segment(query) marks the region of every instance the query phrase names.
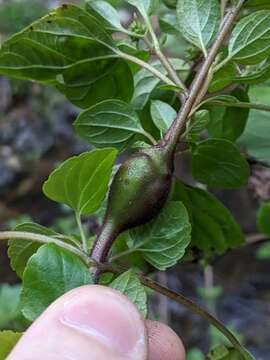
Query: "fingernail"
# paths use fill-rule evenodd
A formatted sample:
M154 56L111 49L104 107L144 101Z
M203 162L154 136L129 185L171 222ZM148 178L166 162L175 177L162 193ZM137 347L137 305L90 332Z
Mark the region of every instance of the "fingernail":
M133 352L136 347L144 341L144 330L141 323L143 323L138 312L134 306L121 295L109 289L97 287L95 292L92 287L90 292L82 294L77 294L66 302L64 306L64 311L61 318L61 322L65 325L94 339L106 346L110 349L121 354L128 354Z

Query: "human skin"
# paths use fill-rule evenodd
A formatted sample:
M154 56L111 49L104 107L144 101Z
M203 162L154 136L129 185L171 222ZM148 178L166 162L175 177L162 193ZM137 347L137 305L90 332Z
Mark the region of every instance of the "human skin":
M136 306L127 298L118 292L110 288L96 285L90 285L72 290L58 299L36 320L26 332L6 360L90 360L185 360L185 350L179 337L167 326L158 322L143 319Z

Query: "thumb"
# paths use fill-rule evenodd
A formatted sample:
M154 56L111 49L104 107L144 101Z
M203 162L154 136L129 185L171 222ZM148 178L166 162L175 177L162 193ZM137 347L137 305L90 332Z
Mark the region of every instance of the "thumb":
M70 360L74 359L123 360L128 359L145 360L147 352L147 341L145 325L143 320L135 305L117 291L102 286L88 285L71 291L54 302L32 325L21 339L7 359L8 360L29 360L44 359L48 360L65 359Z

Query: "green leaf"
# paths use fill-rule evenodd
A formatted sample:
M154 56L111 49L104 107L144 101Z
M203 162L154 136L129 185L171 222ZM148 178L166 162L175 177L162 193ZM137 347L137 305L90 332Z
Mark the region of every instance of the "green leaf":
M177 115L176 111L168 104L159 100L155 100L151 102L151 113L152 119L154 123L160 131L164 134L169 128L175 119Z
M244 72L239 76L235 76L231 78L231 81L242 84L257 84L262 83L269 79L270 77L270 66L269 59L266 59L266 60L259 64L254 66L247 66Z
M10 263L12 268L17 274L21 278L22 278L24 270L29 258L36 252L41 245L40 243L36 243L32 241L28 241L23 239L22 240L18 239L10 239L9 242L8 255L10 259ZM54 237L58 235L57 233L52 230L35 223L23 223L25 224L18 225L15 229L15 231L28 232L33 233L50 236Z
M143 17L145 17L148 15L152 15L157 9L159 5L159 0L126 0L127 2L137 8Z
M176 9L177 4L177 0L163 0L163 2L168 8L172 9Z
M139 118L132 105L131 105L119 100L107 100L97 104L81 113L74 124L77 133L89 143L97 147L114 147L120 150L124 150L126 146L130 143L135 134L140 134L145 135L145 132L140 123Z
M257 216L257 225L260 232L266 235L270 236L270 201L268 202L266 202L262 203L259 209Z
M198 181L211 187L236 188L246 185L250 175L250 171L248 163L240 153L237 147L229 141L220 139L208 139L199 143L194 149L192 159L192 171L194 178Z
M22 335L22 333L18 333L11 331L4 331L0 332L0 360L5 360L16 344L19 340Z
M223 106L208 105L206 104L210 114L210 120L208 126L208 130L210 137L228 139L226 140L234 141L241 136L245 129L249 114L249 109L242 109ZM234 102L242 101L243 102L249 102L249 98L247 94L244 90L238 89L232 92L230 96L223 96L222 101ZM234 98L233 100L232 95Z
M138 277L135 273L134 270L130 269L119 276L110 284L110 287L120 292L129 298L138 308L146 319L147 313L147 297L146 292Z
M117 10L109 3L103 0L88 0L86 3L86 8L90 13L104 21L107 26L108 30L124 32L124 33L128 33L128 31L123 27L121 23L119 14Z
M8 75L15 76L21 78L30 78L42 81L55 81L55 77L60 73L63 68L70 66L79 61L105 55L112 52L107 48L113 44L111 37L106 32L95 18L80 8L73 5L64 5L29 26L22 31L14 35L3 44L0 55L0 71Z
M247 352L245 355L234 348L227 347L223 345L213 350L207 355L205 360L254 360L256 359Z
M238 73L237 73L235 65L233 62L230 62L225 65L215 72L211 83L208 90L210 93L218 91L231 84L236 77Z
M233 31L229 44L229 50L228 59L232 59L237 62L241 64L251 65L256 64L260 62L270 55L270 11L264 10L253 12L239 21Z
M179 35L180 33L178 25L178 20L176 15L171 13L164 13L159 19L159 24L162 31L168 34Z
M136 73L134 77L134 84L135 88L132 100L132 103L136 109L141 110L146 104L151 97L151 96L154 91L158 86L160 84L160 80L147 70L146 69L142 69ZM189 68L188 64L182 60L173 58L170 59L170 61L173 66L178 73L180 73L182 78L184 78ZM167 74L162 65L159 61L154 61L151 65L164 74Z
M217 199L213 195L206 191L196 188L188 186L177 180L174 191L173 200L182 201L188 210L190 219L192 226L192 237L191 246L195 246L200 249L207 252L215 251L220 254L225 253L228 249L237 247L244 244L244 237L238 224L237 224L229 210Z
M213 41L217 34L219 28L220 18L220 6L218 0L210 0L206 1L202 0L179 0L177 7L177 14L178 18L179 28L185 38L199 48L206 54L208 45Z
M96 150L89 152L82 153L81 155L70 158L60 165L56 170L52 172L48 179L43 186L43 191L47 197L54 201L65 204L72 208L76 213L81 215L94 213L101 205L105 197L110 179L113 165L117 154L116 149L108 149Z
M248 154L260 160L268 162L270 161L270 149L269 145L270 141L270 113L256 110L251 110L246 128L244 132L239 141L245 148ZM269 105L270 90L270 86L264 85L259 86L254 86L250 88L249 94L251 102L259 103Z
M129 101L132 97L134 89L133 78L131 70L127 63L120 59L109 59L103 58L91 59L82 63L78 63L73 66L63 70L61 74L56 77L57 82L56 87L74 104L82 108L86 108L106 99L110 98L121 99L124 101Z
M12 286L8 284L2 284L0 287L0 328L3 328L9 325L9 322L14 321L18 316L20 312L19 307L19 301L21 286L19 285L14 285Z
M187 141L193 143L197 142L203 130L205 130L207 125L209 121L209 112L206 110L198 110L192 117L188 122L185 134Z
M158 217L145 225L133 229L128 232L128 247L142 253L146 261L147 261L159 270L164 270L174 265L184 256L186 247L189 245L191 237L191 226L190 226L188 214L183 204L180 202L171 201L166 206Z
M36 254L31 257L28 262L23 277L23 285L21 295L21 306L23 315L29 320L33 321L56 299L70 290L77 287L91 283L90 273L88 268L77 256L62 249L53 244L48 244L39 248Z
M78 7L69 4L52 11L50 14L35 22L22 31L16 34L5 42L0 51L0 73L20 79L29 79L56 86L61 91L75 104L82 107L88 107L96 101L101 101L109 97L129 99L132 95L133 85L131 71L126 63L118 59L116 54L117 50L111 36L103 28L101 23L90 14Z
M268 8L270 8L270 5L269 0L248 0L247 2L246 0L245 6L248 7L256 7L261 8L261 7L265 9Z

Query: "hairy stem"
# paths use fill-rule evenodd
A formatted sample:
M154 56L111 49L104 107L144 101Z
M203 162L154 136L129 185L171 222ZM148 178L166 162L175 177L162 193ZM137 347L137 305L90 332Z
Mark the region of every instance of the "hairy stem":
M240 11L245 0L240 0L237 6L231 9L225 17L218 36L216 40L212 46L199 72L195 78L190 89L189 96L185 102L180 110L176 119L171 127L167 133L165 138L168 142L172 148L175 148L179 140L180 136L184 133L187 122L189 118L190 113L199 96L205 80L211 67L214 62L217 55L226 37L231 29L234 22Z
M15 240L15 239L32 241L44 244L50 244L52 243L82 258L82 259L87 265L89 262L89 260L87 256L80 250L69 244L55 238L39 234L27 232L11 231L8 231L4 232L0 232L0 241L3 240Z

